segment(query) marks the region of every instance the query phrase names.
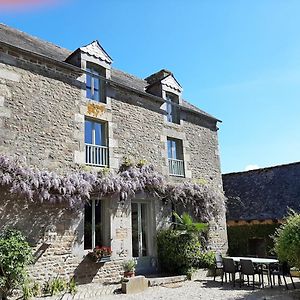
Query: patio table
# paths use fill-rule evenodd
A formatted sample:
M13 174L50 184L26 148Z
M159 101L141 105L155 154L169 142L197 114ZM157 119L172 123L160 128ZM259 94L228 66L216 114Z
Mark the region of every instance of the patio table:
M254 263L253 264L261 265L265 265L267 266L268 278L269 283L273 288L272 284L270 270L270 265L275 263L279 263L279 260L275 259L266 258L248 257L226 257L233 259L234 262L239 263L241 259L250 260Z
M241 259L250 260L255 264L264 264L269 265L273 263L278 263L280 262L276 259L265 258L249 257L227 257L234 260L234 262L239 262Z

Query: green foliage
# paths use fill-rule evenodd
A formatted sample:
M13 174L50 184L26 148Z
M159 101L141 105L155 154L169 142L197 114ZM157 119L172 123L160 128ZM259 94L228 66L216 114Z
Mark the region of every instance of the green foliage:
M161 266L163 270L172 273L178 274L187 273L192 267L196 267L199 265L201 258L201 245L198 236L193 232L184 232L177 230L167 229L159 232L157 238L158 254L158 258Z
M175 212L173 212L174 217L175 215L176 220L175 225L177 230L180 230L188 232L200 233L201 232L207 230L208 226L207 224L203 223L194 222L191 216L187 213L186 212L184 213L180 216Z
M199 267L208 268L213 268L215 264L215 253L211 251L207 251L209 252L202 252L199 261Z
M75 279L76 278L72 277L69 282L68 285L68 292L73 295L75 295L77 292L78 291L77 286L75 280Z
M278 256L281 261L287 261L290 265L295 267L300 268L300 214L298 214L293 211L292 210L286 220L286 223L282 224L276 231L274 238L275 245L274 249Z
M271 237L279 226L279 224L254 224L256 225L251 225L231 226L227 227L228 241L228 245L229 247L228 252L230 256L245 256L249 254L254 254L249 252L249 239L254 238L264 238L266 242L266 247L267 255L272 255L274 244L273 240Z
M55 295L64 291L67 290L67 283L64 278L57 277L51 280L49 285L50 291L51 296Z
M26 268L32 260L32 250L22 233L16 230L9 229L0 234L0 291L5 299L15 288L21 287L25 280L27 275Z
M40 284L36 282L34 282L32 288L32 293L34 297L40 296L42 294L42 290Z
M136 261L134 260L128 260L124 262L122 266L123 266L124 272L134 272L135 270L136 265Z
M27 280L25 280L22 286L22 290L23 298L24 300L28 300L32 298L34 296L33 293L32 289L30 285L30 282Z

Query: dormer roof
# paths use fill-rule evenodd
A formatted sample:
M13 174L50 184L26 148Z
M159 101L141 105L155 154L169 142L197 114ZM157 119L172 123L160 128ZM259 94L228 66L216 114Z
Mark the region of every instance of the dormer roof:
M105 62L106 63L111 64L113 61L111 57L109 55L104 49L101 45L98 40L96 40L92 42L91 43L81 47L72 52L66 60L66 61L70 61L72 57L79 53L84 53L96 59L98 59Z
M98 40L96 40L91 43L85 46L79 48L80 50L81 51L89 55L111 64L113 60L112 59L100 44Z
M171 71L164 69L161 70L145 78L145 81L147 81L149 85L145 88L147 89L157 84L160 84L165 85L176 90L180 92L183 90L181 86Z

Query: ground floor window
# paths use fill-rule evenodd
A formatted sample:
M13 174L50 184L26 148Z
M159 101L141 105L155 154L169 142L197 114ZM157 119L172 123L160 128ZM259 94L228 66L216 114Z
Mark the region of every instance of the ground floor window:
M92 249L96 247L94 246L101 246L103 245L103 241L102 218L102 201L100 200L91 200L90 203L85 204L84 215L84 249Z

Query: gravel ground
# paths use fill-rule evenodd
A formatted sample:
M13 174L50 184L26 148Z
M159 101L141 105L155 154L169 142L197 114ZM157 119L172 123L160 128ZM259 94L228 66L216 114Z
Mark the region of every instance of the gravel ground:
M277 286L272 289L267 287L263 289L256 288L255 290L246 286L241 288L237 287L232 287L232 285L228 284L221 285L220 281L215 282L211 279L203 280L190 281L174 284L168 284L164 286L152 287L143 292L138 294L126 295L122 294L101 296L101 299L106 300L111 300L126 299L131 300L133 299L138 300L151 299L156 300L160 299L169 300L180 299L197 300L201 299L210 300L222 300L241 299L254 300L261 299L283 300L300 299L300 284L299 280L295 280L297 289L293 290L291 285L289 290L285 290L282 286Z

